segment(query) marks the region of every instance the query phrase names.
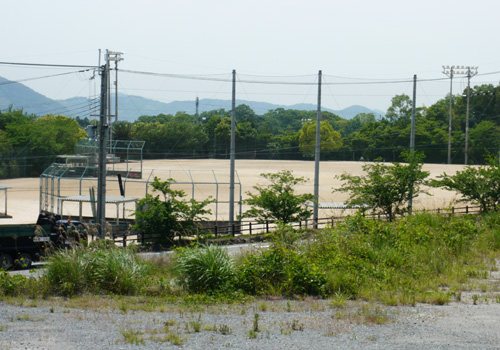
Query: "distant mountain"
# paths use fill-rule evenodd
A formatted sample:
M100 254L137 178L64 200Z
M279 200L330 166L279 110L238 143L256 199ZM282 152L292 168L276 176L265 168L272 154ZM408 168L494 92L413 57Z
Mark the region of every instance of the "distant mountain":
M42 115L49 113L55 113L59 114L61 112L51 112L63 109L65 108L58 102L48 98L43 95L36 92L23 84L10 81L1 77L0 78L0 109L4 110L8 108L12 105L15 109L22 109L26 112Z
M0 109L4 110L11 106L16 109L22 109L26 112L39 115L54 114L60 114L73 117L92 117L99 113L99 101L81 97L76 97L64 100L53 100L39 93L20 83L13 82L0 77ZM139 117L143 115L174 114L178 112L185 112L193 115L196 111L195 101L175 101L166 103L137 96L122 94L118 94L119 112L119 120L134 121ZM237 105L244 104L248 105L256 114L261 115L272 109L278 108L304 110L316 110L317 106L313 104L280 105L271 103L242 100L237 99ZM356 105L340 110L334 110L322 107L322 110L331 112L349 120L360 113L373 113L378 117L385 114L380 111L371 109L361 106ZM217 109L231 110L231 100L205 99L199 99L199 113ZM114 107L114 94L111 98Z

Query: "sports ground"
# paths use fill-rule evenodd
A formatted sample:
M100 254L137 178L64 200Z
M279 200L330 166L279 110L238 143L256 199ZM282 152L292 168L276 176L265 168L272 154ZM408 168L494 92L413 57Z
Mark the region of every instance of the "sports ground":
M216 207L212 204L212 220L217 213L218 220L226 220L228 215L229 185L229 174L230 164L229 160L200 159L196 160L144 160L141 180L129 180L125 182L125 197L130 198L144 198L148 182L156 176L164 180L171 178L182 184L176 184L175 189L183 189L189 198L193 197L199 200L210 196L220 202ZM297 193L314 193L314 161L252 160L236 160L236 173L235 200L239 199L241 189L242 198L246 199L246 191L252 191L254 185L266 185L267 181L260 176L261 173L271 173L283 170L291 170L295 176L302 176L310 179L307 183L296 188ZM0 180L0 184L10 187L7 192L7 213L11 218L0 219L0 224L36 223L40 205L40 177ZM320 163L319 198L320 203L343 203L348 197L347 193L331 192L342 186L342 181L335 177L344 173L362 175L364 162L352 162L325 161ZM436 209L455 205L459 197L456 193L441 189L429 188L430 195L421 195L414 200L414 209ZM61 180L60 197L73 196L80 194L88 195L90 187L96 187L97 183L95 179L86 179L78 180ZM424 164L424 170L429 171L432 179L445 172L452 175L464 165ZM120 196L118 183L115 177L109 177L107 184L107 196ZM79 216L79 207L77 203L65 203L63 214L75 217ZM319 215L323 217L342 214L341 210L321 209ZM107 205L106 210L107 216L114 217L117 211L113 205ZM120 209L120 215L130 217L134 207L128 206L124 210ZM84 215L91 216L90 205L83 207ZM0 198L3 212L4 198ZM239 213L239 207L235 208L235 214Z

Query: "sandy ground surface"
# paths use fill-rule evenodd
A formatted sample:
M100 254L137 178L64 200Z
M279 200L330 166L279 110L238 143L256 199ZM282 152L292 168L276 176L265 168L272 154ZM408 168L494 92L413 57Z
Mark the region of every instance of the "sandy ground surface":
M145 195L148 180L152 181L156 175L163 180L172 178L181 183L175 186L175 189L183 189L189 198L204 199L210 196L218 199L219 204L211 206L213 217L217 215L218 220L224 220L228 215L229 185L229 172L230 164L228 160L201 159L203 160L146 160L143 164L143 178L139 180L130 180L125 183L126 197L141 198ZM236 160L237 173L235 191L235 198L238 199L241 191L242 199L246 198L246 192L251 190L256 184L265 185L266 181L259 175L262 173L277 172L281 170L291 170L297 176L304 176L310 180L304 185L296 188L299 193L313 193L314 161ZM11 187L7 193L7 213L13 218L0 220L1 224L35 223L39 210L41 182L39 178L1 180L0 184ZM332 189L339 189L343 183L334 176L346 173L361 175L364 162L331 162L327 161L320 164L320 202L343 202L348 198L346 193L332 193ZM455 193L439 189L429 189L432 196L422 195L414 201L414 208L419 209L430 209L448 207L458 199ZM60 183L60 196L88 195L90 187L97 187L97 179L63 179ZM423 169L430 172L432 178L444 173L453 174L464 167L460 165L426 164ZM109 177L107 184L107 196L119 196L119 188L116 177ZM78 204L66 202L63 208L64 214L76 217L80 214ZM134 208L134 204L128 204L124 210L120 207L119 215L129 217ZM117 211L116 206L108 204L106 210L108 217L115 217ZM320 210L320 217L342 214L337 210ZM0 191L0 211L4 211L5 195ZM83 205L83 215L91 215L90 205ZM56 209L57 204L53 203L53 208ZM235 208L237 215L240 208ZM190 181L196 182L193 186Z

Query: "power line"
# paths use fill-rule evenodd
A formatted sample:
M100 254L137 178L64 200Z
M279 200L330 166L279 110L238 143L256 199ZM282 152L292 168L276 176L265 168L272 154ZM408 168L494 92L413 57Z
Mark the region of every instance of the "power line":
M29 81L48 78L54 77L67 75L84 72L92 70L90 69L85 69L87 70L82 70L70 72L61 73L57 74L43 76L31 78L28 78L15 81L11 81L9 80L4 82L0 82L0 85L6 85L19 83Z
M46 67L65 68L90 68L95 69L99 68L98 66L80 65L57 64L36 63L31 63L11 62L0 62L1 65L5 65L26 66Z

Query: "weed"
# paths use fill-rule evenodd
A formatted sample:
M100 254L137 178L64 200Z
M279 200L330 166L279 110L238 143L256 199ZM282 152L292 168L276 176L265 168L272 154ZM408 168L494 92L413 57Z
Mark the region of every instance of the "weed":
M292 330L286 330L282 328L281 327L280 332L282 335L288 335L292 334Z
M304 329L304 325L299 323L300 322L296 319L293 319L291 326L292 330L297 331L303 331Z
M132 330L133 329L128 329L126 330L120 330L120 334L121 333L123 337L123 341L126 343L138 345L143 344L145 344L145 340L139 335L142 333Z
M103 292L120 295L127 294L133 294L139 291L145 284L144 276L146 272L146 265L138 261L134 251L130 249L118 249L103 241L90 247L76 247L70 250L55 252L48 260L47 270L45 277L55 293L67 296L78 294L86 291L99 293Z
M201 319L201 313L200 313L197 321L191 321L190 320L189 325L193 330L193 331L197 333L201 331L202 324Z
M286 312L291 312L291 305L289 301L287 301L286 310Z
M257 338L258 334L257 332L256 332L252 329L251 331L250 329L247 335L247 336L249 339L253 339Z
M259 314L257 313L254 314L253 327L253 331L255 332L259 332Z
M7 330L7 326L5 325L1 325L0 327L0 331L6 331Z
M118 309L120 310L122 314L126 314L127 313L129 308L127 300L121 298L118 303Z
M204 325L203 327L202 325L202 330L207 331L211 331L216 332L217 330L217 326L215 325Z
M181 283L185 285L192 291L198 292L217 291L226 288L232 284L235 275L234 268L234 263L227 251L223 248L218 246L211 245L204 248L189 248L182 250L178 253L177 264L177 271L181 278Z
M336 292L330 300L329 302L330 306L337 308L344 308L346 304L348 298L347 297L345 294L338 292Z
M259 304L259 307L260 311L265 312L267 311L268 307L267 303L263 302Z
M232 330L228 325L221 324L220 326L219 324L218 332L222 334L222 335L226 335L231 334Z
M169 319L171 320L166 320L164 323L164 325L165 329L169 329L170 327L178 324L179 323L175 320Z
M177 346L183 345L186 339L178 335L171 332L167 332L169 333L164 334L161 336L156 336L158 337L152 336L150 340L159 343L165 342L169 342L174 345L179 345Z
M473 305L477 305L477 304L479 297L477 294L474 294L472 297L473 301Z
M28 314L21 314L17 315L16 319L19 321L29 321L30 319L30 315Z
M173 333L169 333L165 336L165 340L168 341L174 345L183 345L186 339L179 336L179 335Z
M390 319L386 311L381 308L382 307L376 306L376 307L369 305L363 305L359 311L358 310L358 315L363 318L364 323L370 324L371 323L380 324L384 324L390 321Z

